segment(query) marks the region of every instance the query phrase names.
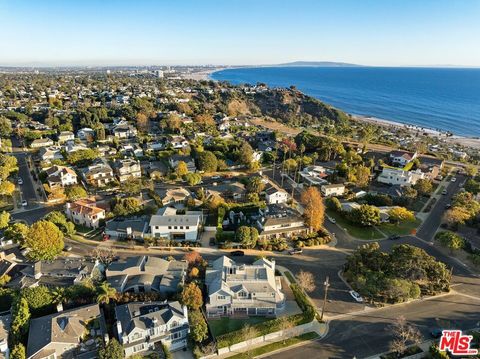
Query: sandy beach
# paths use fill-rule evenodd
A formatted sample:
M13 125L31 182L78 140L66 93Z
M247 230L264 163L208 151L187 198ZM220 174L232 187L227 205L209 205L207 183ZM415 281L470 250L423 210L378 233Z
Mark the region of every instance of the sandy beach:
M181 76L185 79L196 80L198 81L211 80L210 75L214 72L219 71L224 69L226 68L220 67L218 68L214 68L207 70L189 73L185 73Z
M420 132L425 133L432 137L434 136L439 138L449 143L456 144L477 149L480 149L480 138L467 137L455 135L447 135L447 132L419 126L415 125L406 124L389 120L382 119L368 116L352 115L352 118L359 121L373 123L384 127L391 128L402 128L409 131L414 132Z

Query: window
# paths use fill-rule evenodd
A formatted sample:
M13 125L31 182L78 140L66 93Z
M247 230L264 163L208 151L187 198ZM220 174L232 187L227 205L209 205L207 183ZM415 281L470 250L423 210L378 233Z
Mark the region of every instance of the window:
M218 298L216 299L221 300L225 300L225 296L222 296L220 295L216 297Z
M186 226L187 231L190 227L188 226Z
M246 298L248 295L248 294L242 291L243 292L239 292L238 295L238 296L242 298Z
M134 352L142 351L144 347L143 348L143 344L139 344L139 345L134 346Z
M183 226L179 226L181 227L179 228L183 230Z
M172 333L170 337L172 340L176 339L181 338L182 334L181 336L181 332L174 332L176 333Z
M176 226L174 226L175 231L177 229L179 228Z
M168 229L172 229L172 226L168 226Z

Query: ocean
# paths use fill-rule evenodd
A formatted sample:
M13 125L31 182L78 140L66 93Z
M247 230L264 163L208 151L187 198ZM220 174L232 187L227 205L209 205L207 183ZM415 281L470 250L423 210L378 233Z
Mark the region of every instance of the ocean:
M226 81L235 84L254 84L261 82L273 87L288 87L293 85L303 92L350 114L368 116L443 131L449 131L457 135L472 137L480 137L480 69L438 68L397 68L375 67L259 67L257 68L240 68L223 70L212 73L210 77L215 80Z

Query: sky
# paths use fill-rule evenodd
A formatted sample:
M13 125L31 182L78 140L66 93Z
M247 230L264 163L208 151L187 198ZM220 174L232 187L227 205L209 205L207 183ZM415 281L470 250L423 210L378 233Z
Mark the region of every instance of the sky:
M294 0L159 0L155 1L139 0L0 0L0 65L44 66L49 65L240 65L271 64L295 61L336 61L378 66L420 66L437 65L480 66L480 0Z

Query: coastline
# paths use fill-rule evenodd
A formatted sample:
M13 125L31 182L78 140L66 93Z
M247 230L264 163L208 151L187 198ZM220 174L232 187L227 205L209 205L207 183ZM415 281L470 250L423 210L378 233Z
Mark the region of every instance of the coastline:
M460 146L471 147L476 149L480 149L480 138L468 137L464 136L456 135L450 132L442 131L411 124L407 124L391 120L382 119L370 116L356 115L350 114L354 120L379 125L383 127L400 129L401 128L411 132L418 132L425 133L429 136L436 137L448 143L462 145Z
M226 69L230 67L217 67L219 68L214 68L202 71L183 74L182 73L182 78L184 79L202 81L217 81L210 77L215 72L217 72Z

